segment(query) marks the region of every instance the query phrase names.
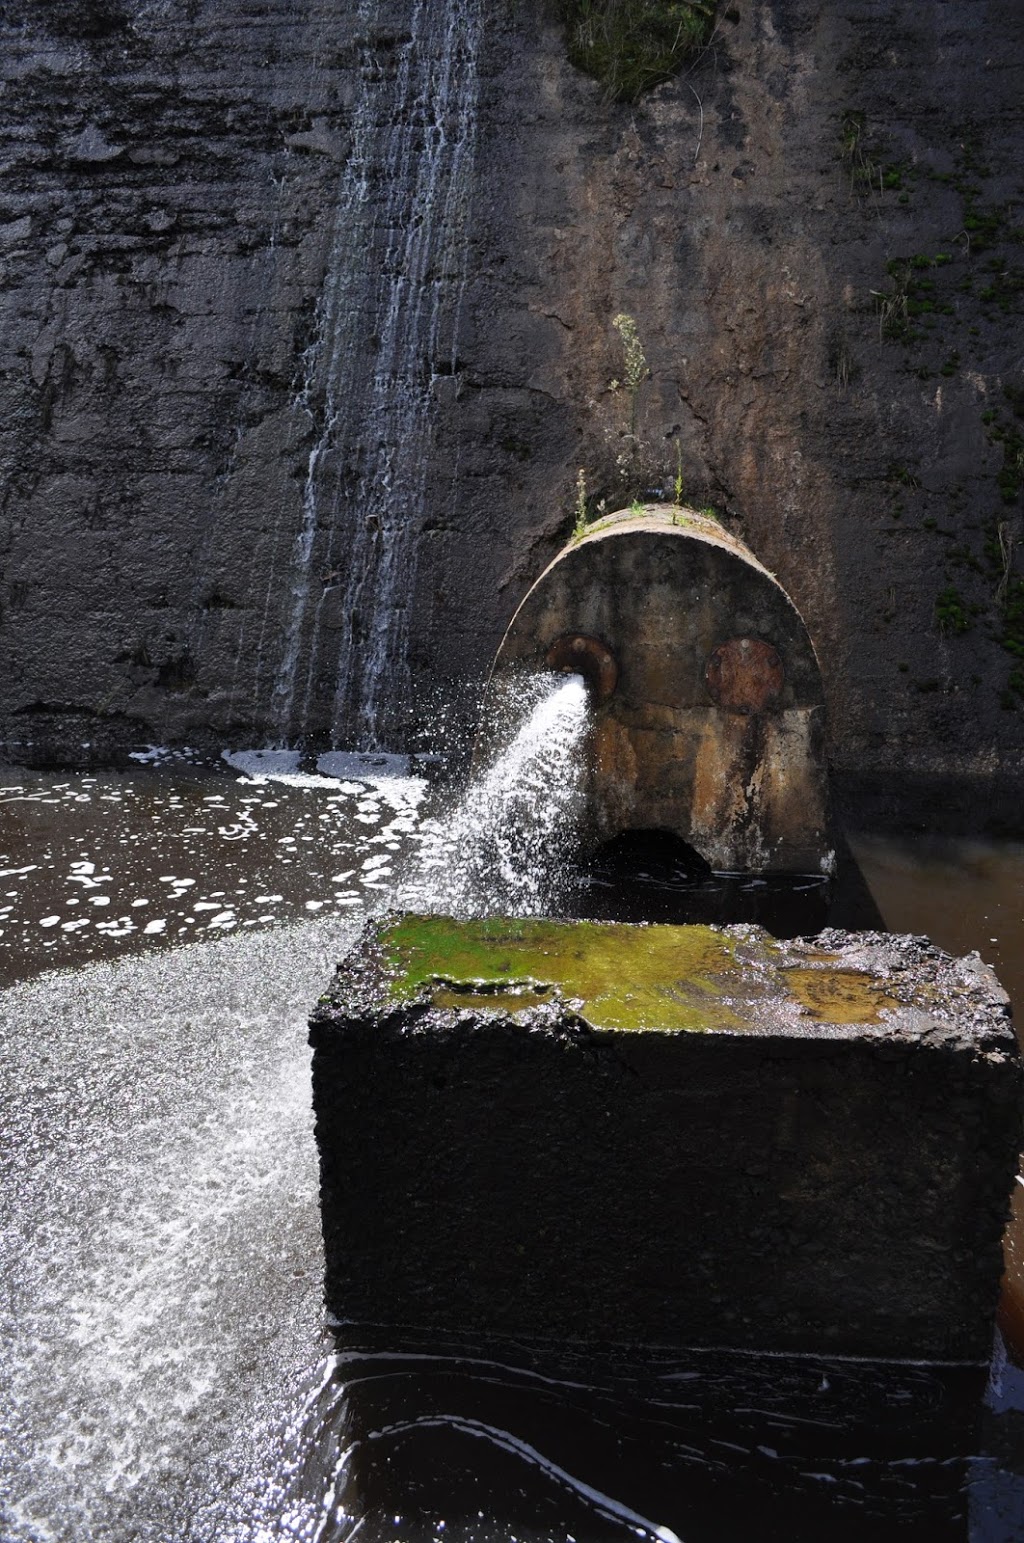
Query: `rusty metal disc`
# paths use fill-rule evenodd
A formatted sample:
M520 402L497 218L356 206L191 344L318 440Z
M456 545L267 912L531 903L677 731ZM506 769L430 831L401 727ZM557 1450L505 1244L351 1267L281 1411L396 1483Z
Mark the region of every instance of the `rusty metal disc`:
M785 679L785 669L778 651L769 643L753 638L737 637L720 644L711 654L705 674L708 691L717 704L727 710L749 715L763 712L770 708L780 695Z
M614 657L609 649L597 639L586 635L564 634L549 647L545 659L548 669L582 675L593 695L599 701L603 701L614 691L618 677L618 668Z

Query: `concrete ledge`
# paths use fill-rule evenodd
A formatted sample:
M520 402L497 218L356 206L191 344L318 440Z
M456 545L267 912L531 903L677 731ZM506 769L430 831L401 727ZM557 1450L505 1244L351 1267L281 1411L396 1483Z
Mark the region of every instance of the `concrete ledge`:
M977 957L954 961L921 939L827 932L815 941L779 944L758 930L402 917L373 922L312 1017L314 1107L321 1168L327 1307L339 1320L601 1343L723 1346L969 1362L988 1358L1001 1263L1000 1241L1016 1167L1021 1121L1021 1066L1004 993Z

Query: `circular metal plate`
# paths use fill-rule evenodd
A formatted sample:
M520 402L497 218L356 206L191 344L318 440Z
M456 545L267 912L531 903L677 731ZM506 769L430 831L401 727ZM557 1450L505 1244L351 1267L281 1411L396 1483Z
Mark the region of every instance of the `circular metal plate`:
M705 674L706 685L714 701L724 709L748 715L766 711L778 698L785 680L785 670L779 653L772 645L758 639L739 637L723 642L711 654Z

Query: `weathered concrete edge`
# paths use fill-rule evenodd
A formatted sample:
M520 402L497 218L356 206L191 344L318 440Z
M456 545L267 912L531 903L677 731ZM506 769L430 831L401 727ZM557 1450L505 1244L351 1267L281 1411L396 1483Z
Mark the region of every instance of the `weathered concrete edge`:
M325 1107L333 1103L339 1072L334 1052L347 1054L360 1040L379 1070L389 1062L388 1042L397 1049L403 1083L410 1067L436 1054L434 1047L441 1049L448 1062L466 1071L465 1055L472 1056L501 1041L542 1051L545 1042L556 1053L555 1067L566 1051L579 1053L589 1062L595 1052L602 1061L601 1046L612 1055L608 1066L621 1059L614 1042L620 1039L619 1052L625 1044L618 1031L594 1031L585 1023L574 1022L552 1009L538 1009L529 1028L501 1020L501 1016L432 1008L424 1002L407 1002L370 1025L357 1010L354 1016L330 1008L330 993L314 1013L310 1037L316 1049L314 1057L315 1102L321 1150L325 1240L328 1258L327 1300L339 1321L370 1324L381 1320L375 1315L388 1290L380 1290L392 1267L377 1252L372 1238L362 1266L352 1257L367 1245L365 1225L351 1225L352 1173L365 1163L366 1152L350 1153L350 1168L339 1175L335 1160L337 1152L326 1153L330 1134L320 1126ZM796 1041L792 1035L779 1036L773 1045L771 1036L733 1035L721 1031L711 1034L644 1034L644 1055L659 1057L658 1043L672 1054L668 1039L680 1037L694 1045L701 1041L710 1051L713 1062L757 1061L767 1055L785 1075L785 1062L796 1056L802 1066L842 1053L873 1057L915 1057L915 1071L933 1063L947 1078L951 1052L962 1071L980 1060L985 1078L995 1071L1005 1112L1002 1121L987 1122L979 1131L989 1155L976 1168L1010 1174L1020 1143L1021 1109L1021 1066L1005 1009L1006 999L988 968L975 958L953 961L922 939L907 940L932 958L939 957L962 967L978 988L987 992L992 1006L997 1009L996 1028L989 1034L974 1035L959 1033L927 1037L915 1047L912 1034L894 1038L889 1045L875 1042L874 1048L861 1035L859 1047L847 1034L846 1041L832 1037ZM855 1360L940 1364L981 1365L988 1359L1001 1259L999 1239L1005 1219L1012 1178L1005 1187L993 1181L985 1185L978 1179L969 1182L971 1202L965 1215L974 1243L956 1259L943 1260L942 1279L955 1274L954 1300L960 1307L960 1325L943 1339L925 1324L915 1331L924 1337L906 1354L885 1353L886 1328L883 1323L874 1344L849 1348L854 1341L837 1340L834 1325L827 1314L810 1337L797 1325L796 1339L781 1334L771 1349L781 1355L802 1354L813 1357L846 1355ZM474 1333L535 1334L539 1341L623 1344L698 1345L702 1348L757 1349L764 1343L763 1327L750 1330L745 1346L742 1332L737 1339L717 1341L705 1332L682 1340L671 1332L660 1338L637 1330L616 1336L613 1319L605 1319L602 1333L580 1332L571 1312L556 1306L549 1332L536 1334L537 1319L518 1320L500 1317L497 1322L472 1316L479 1306L470 1292L465 1323ZM389 1321L395 1328L451 1330L451 1321L430 1308L414 1307L407 1299L403 1307L400 1281ZM410 1089L412 1101L402 1104L403 1116L394 1123L400 1133L403 1124L421 1127L432 1119L430 1100L443 1121L447 1111L444 1096L426 1086L422 1103L418 1087ZM348 1233L338 1249L337 1229L328 1214L337 1210L340 1193L342 1209L349 1206ZM382 1217L375 1205L386 1205L385 1192L373 1198L366 1218L370 1231L375 1231ZM363 995L375 968L360 959L364 967L360 996L371 1008L380 1001L371 988L368 998ZM960 1142L960 1161L967 1171L982 1149L976 1144ZM485 1143L491 1141L491 1099L482 1099L484 1122L478 1137ZM459 1222L451 1239L456 1250L465 1244L460 1207ZM934 1187L927 1167L915 1181L925 1192ZM501 1093L492 1089L495 1119L500 1111ZM654 1319L666 1323L664 1307L655 1307ZM349 970L346 991L350 1007L353 972ZM369 1297L365 1292L367 1273L374 1278ZM453 1285L456 1293L464 1289L465 1282L458 1278ZM447 1255L442 1247L440 1269L447 1269ZM371 1120L366 1127L372 1140L377 1128ZM505 1241L499 1224L497 1254ZM367 931L371 938L381 924L371 923ZM869 948L878 938L859 940ZM584 1142L591 1126L582 1126ZM605 1178L598 1167L598 1186ZM1007 1103L1016 1103L1012 1117ZM431 1228L428 1249L435 1242ZM518 1309L517 1299L512 1304L513 1315ZM388 1108L388 1118L394 1117L394 1109ZM384 1055L384 1063L376 1061L377 1055ZM424 1153L416 1161L422 1168ZM635 1060L626 1047L626 1058ZM478 1102L473 1088L471 1102ZM643 1323L643 1309L636 1322ZM650 1085L658 1086L657 1074ZM362 1200L355 1201L357 1214ZM831 943L834 935L823 935ZM811 1337L815 1343L801 1343ZM363 1116L356 1112L355 1123Z

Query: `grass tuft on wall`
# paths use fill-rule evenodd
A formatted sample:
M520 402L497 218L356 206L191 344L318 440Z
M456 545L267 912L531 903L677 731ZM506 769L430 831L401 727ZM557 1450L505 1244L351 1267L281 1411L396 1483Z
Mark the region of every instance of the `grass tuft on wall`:
M569 58L574 65L602 83L612 101L633 102L646 91L670 77L706 44L713 28L715 0L560 0L560 10L566 27Z

